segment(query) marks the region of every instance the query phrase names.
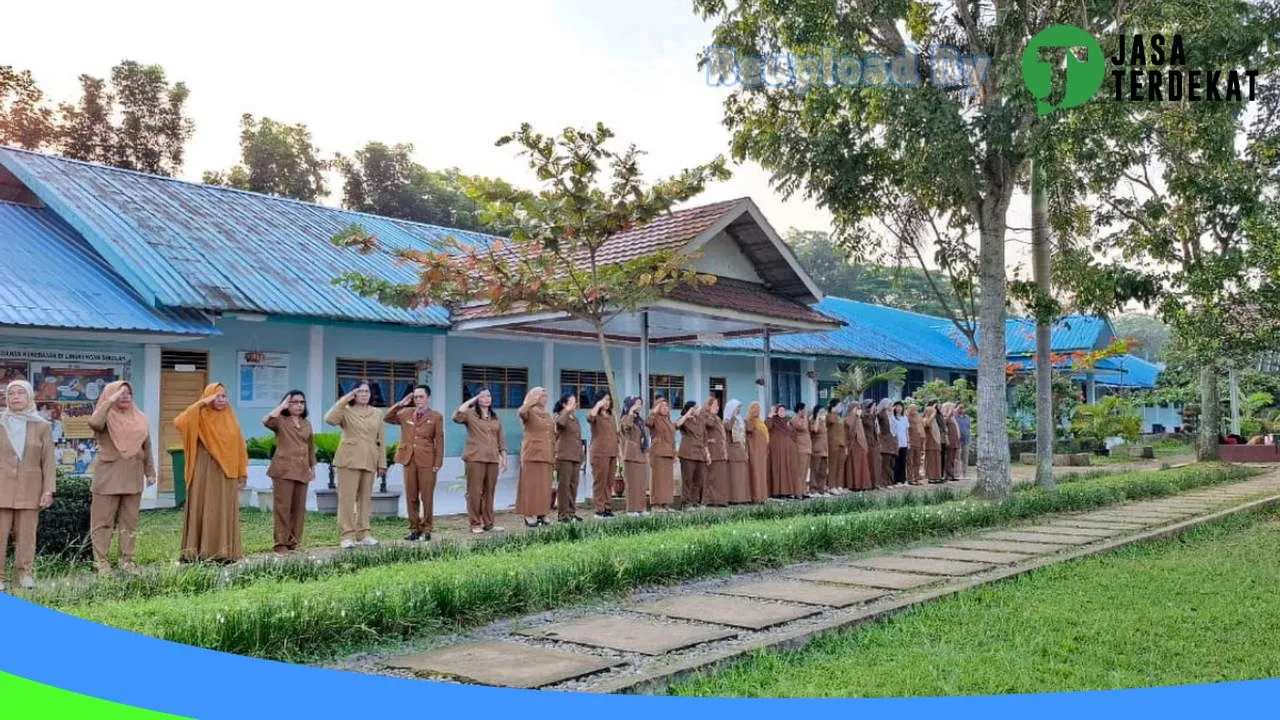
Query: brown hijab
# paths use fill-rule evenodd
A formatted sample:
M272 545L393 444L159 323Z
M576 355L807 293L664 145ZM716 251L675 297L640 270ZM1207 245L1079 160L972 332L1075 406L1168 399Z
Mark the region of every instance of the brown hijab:
M131 458L139 454L150 433L150 424L148 418L136 407L136 401L127 409L113 407L107 416L107 429L112 441L123 458ZM95 411L100 410L110 397L124 387L128 387L132 394L132 385L126 381L114 381L104 387L95 405Z

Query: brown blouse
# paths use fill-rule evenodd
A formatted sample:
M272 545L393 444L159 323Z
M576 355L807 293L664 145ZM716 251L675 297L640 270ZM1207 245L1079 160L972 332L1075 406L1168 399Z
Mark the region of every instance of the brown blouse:
M795 432L795 438L798 452L803 456L807 456L811 455L813 451L809 420L798 415L792 419L792 426Z
M613 415L603 412L599 412L594 416L588 416L588 422L591 429L591 436L590 457L611 458L619 457L619 447L618 424Z
M705 426L705 444L712 461L724 461L728 460L727 447L726 428L722 420L708 411Z
M740 419L744 424L744 438L742 443L734 443L732 434L733 420L724 420L723 430L727 443L727 447L728 461L732 463L746 463L748 459L745 430L745 420Z
M622 456L624 462L637 463L646 463L646 456L642 449L642 432L631 417L624 417L621 422L621 431L620 429Z
M17 455L4 428L0 426L0 509L38 509L42 493L54 493L56 484L56 467L51 427L45 422L28 421L26 439L21 460Z
M309 482L316 462L312 425L303 418L297 427L292 417L268 417L264 422L264 426L273 431L277 437L276 448L267 471L268 477L299 482Z
M523 436L520 453L521 461L554 464L555 458L554 419L544 408L535 406L522 409L517 413L523 423Z
M811 454L816 457L829 457L829 449L828 432L826 422L819 422L815 419L810 423L811 446L812 447Z
M675 427L669 416L651 414L646 419L646 423L651 433L650 455L658 457L675 457Z
M892 424L890 418L890 410L886 409L878 412L876 416L878 431L879 452L883 454L892 454L896 455L898 452L898 442L892 428Z
M584 452L580 424L575 413L563 413L555 416L556 461L584 462Z
M94 432L98 448L93 467L91 490L93 494L114 495L131 495L143 492L146 479L156 480L156 470L150 435L145 439L139 454L127 459L121 457L107 428L107 413L111 411L111 406L104 404L90 417L88 424Z
M692 416L680 426L681 436L678 453L679 458L705 462L707 458L706 453L706 438L707 422L701 418Z
M359 407L339 401L325 416L325 423L342 428L342 437L335 456L334 467L374 472L386 470L387 464L382 413L372 406Z
M490 418L482 418L475 408L460 410L453 415L453 422L467 427L467 439L462 456L463 462L498 463L500 459L507 452L500 419L490 410Z
M406 465L411 463L420 468L436 468L442 465L444 457L444 438L443 429L444 423L442 414L434 410L428 410L424 419L420 423L416 418L416 408L409 407L389 410L384 419L388 424L401 426L401 437L394 460L399 464Z
M847 447L847 430L844 424L844 419L834 412L829 412L826 420L827 426L827 435L829 456L838 455L842 455Z

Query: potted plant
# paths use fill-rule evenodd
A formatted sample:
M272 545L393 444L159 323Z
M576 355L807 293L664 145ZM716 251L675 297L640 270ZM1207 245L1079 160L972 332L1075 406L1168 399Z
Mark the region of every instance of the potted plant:
M387 486L387 475L385 471L380 477L379 487L377 491L372 494L371 505L371 517L397 517L399 512L400 491L390 492ZM394 464L394 458L399 444L394 442L387 445L386 449L387 465L389 470Z
M324 464L327 468L327 487L316 489L317 512L332 515L337 515L338 501L333 463L340 440L340 435L336 433L318 433L313 436L318 466Z
M1080 405L1075 408L1072 424L1072 430L1083 451L1089 448L1096 454L1101 456L1110 455L1106 443L1109 438L1118 437L1130 442L1136 441L1141 431L1141 416L1134 412L1132 405L1123 398L1114 395L1105 397L1097 403Z
M274 453L277 441L275 435L267 435L260 437L251 438L245 442L250 463L250 476L245 488L241 490L240 505L244 507L248 507L254 494L255 480L265 479L265 469ZM269 485L266 489L258 489L256 492L259 510L273 510L273 491ZM262 473L262 477L255 477L258 473Z

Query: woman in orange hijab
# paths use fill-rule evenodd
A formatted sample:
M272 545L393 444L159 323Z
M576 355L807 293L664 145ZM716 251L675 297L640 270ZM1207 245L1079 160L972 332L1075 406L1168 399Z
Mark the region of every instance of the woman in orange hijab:
M101 574L110 574L111 568L108 555L114 530L119 529L119 568L126 572L132 571L137 524L143 488L156 483L156 470L153 455L149 420L136 406L131 383L116 381L105 385L88 423L94 433L98 448L93 471L91 516L91 538L96 570Z
M182 558L183 562L204 561L231 563L244 557L240 533L238 491L247 483L248 461L246 444L234 412L230 406L225 387L218 382L206 386L201 399L180 414L173 422L181 434L185 457L187 493L182 538Z

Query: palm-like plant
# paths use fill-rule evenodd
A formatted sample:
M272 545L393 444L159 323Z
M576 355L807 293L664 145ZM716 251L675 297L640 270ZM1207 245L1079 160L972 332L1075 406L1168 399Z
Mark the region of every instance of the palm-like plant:
M899 383L903 381L907 375L907 369L901 366L889 368L858 363L854 363L843 370L837 370L833 378L839 383L833 390L833 397L842 401L851 397L858 400L862 399L867 389L879 382L886 382L890 384Z

